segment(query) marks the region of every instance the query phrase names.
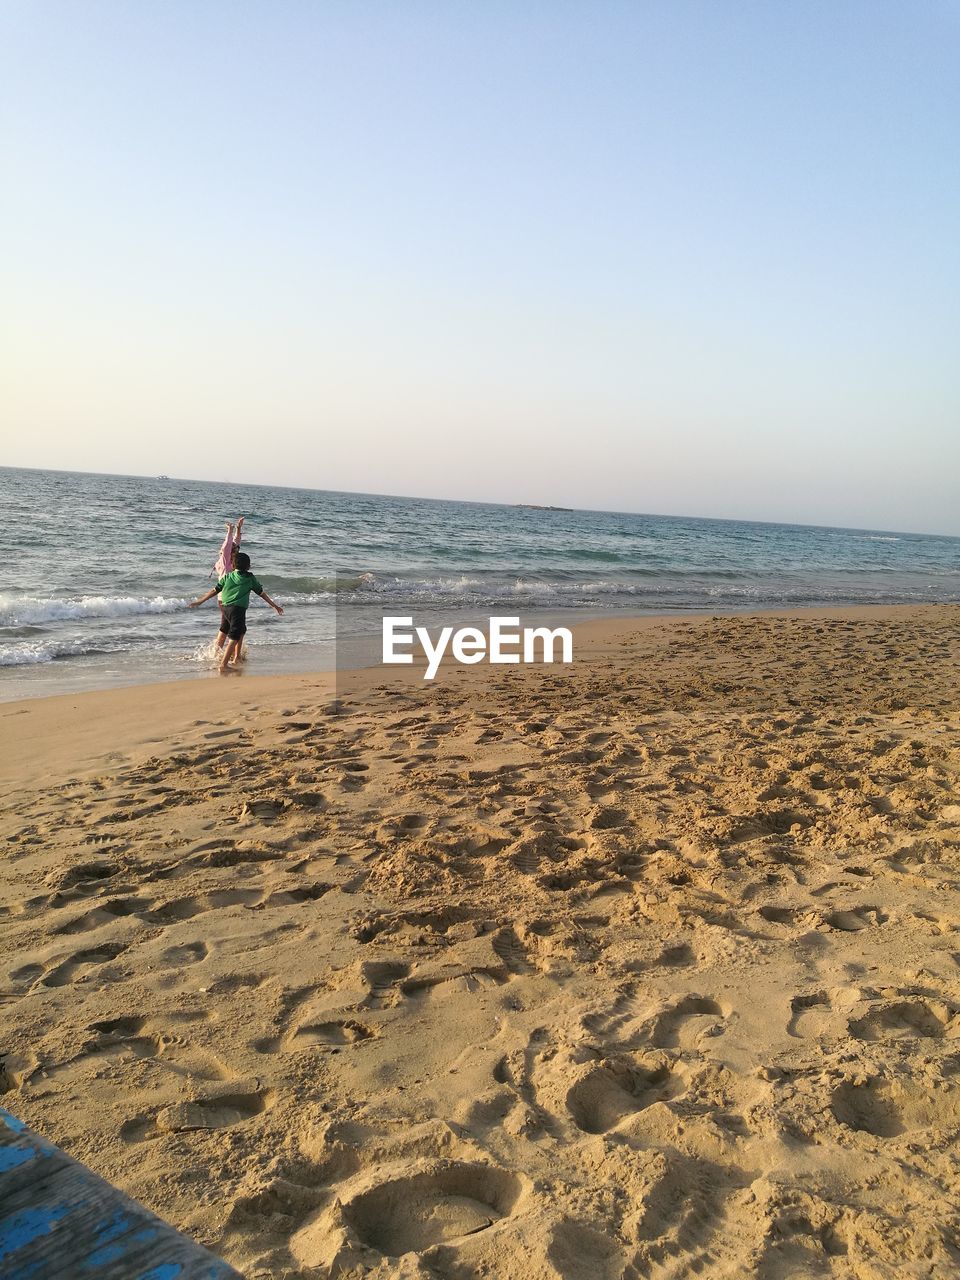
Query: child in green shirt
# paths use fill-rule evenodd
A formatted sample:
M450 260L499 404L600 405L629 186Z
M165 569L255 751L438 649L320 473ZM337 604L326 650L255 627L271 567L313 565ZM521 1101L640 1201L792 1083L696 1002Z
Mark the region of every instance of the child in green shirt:
M251 591L266 601L281 616L284 610L270 598L259 581L250 570L250 558L246 553L237 552L235 556L235 568L221 577L217 584L204 595L187 605L194 609L219 593L222 614L220 630L229 640L219 664L219 671L224 672L238 658L246 628L245 617Z

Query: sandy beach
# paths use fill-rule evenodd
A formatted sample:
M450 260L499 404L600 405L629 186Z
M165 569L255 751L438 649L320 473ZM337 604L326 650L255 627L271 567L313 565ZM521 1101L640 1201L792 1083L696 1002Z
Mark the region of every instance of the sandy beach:
M645 1277L955 1277L960 1255L960 608L933 606L591 623L579 629L573 668L456 668L432 685L373 672L355 678L336 703L332 676L233 677L57 697L1 705L0 1024L3 1106L252 1277L635 1280Z

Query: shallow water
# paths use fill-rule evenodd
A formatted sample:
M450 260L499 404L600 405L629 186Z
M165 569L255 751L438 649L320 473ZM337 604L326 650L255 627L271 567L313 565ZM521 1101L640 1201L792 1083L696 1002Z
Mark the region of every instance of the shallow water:
M383 610L450 611L476 617L490 613L586 616L622 613L711 612L818 605L939 602L960 599L960 538L590 511L568 511L181 480L0 469L0 494L5 514L0 540L6 570L0 597L0 698L209 672L209 644L219 622L215 602L189 612L185 602L209 588L225 519L247 516L244 546L268 592L288 610L282 620L253 598L249 618L250 670L265 674L332 666L336 632L367 629Z

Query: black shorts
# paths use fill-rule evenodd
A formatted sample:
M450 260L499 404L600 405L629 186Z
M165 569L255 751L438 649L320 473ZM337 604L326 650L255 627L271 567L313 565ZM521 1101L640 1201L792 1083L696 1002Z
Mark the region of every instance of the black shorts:
M247 631L245 619L246 608L235 605L221 605L221 617L220 632L226 634L230 640L240 640Z

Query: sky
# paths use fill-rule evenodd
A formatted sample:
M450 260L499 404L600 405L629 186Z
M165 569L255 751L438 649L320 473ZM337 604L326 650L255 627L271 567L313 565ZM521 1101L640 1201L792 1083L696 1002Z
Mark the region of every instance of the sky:
M960 106L960 8L951 0L807 0L802 4L738 0L483 0L302 0L0 0L0 464L267 483L320 488L960 534L956 481L960 466L960 169L955 142Z

